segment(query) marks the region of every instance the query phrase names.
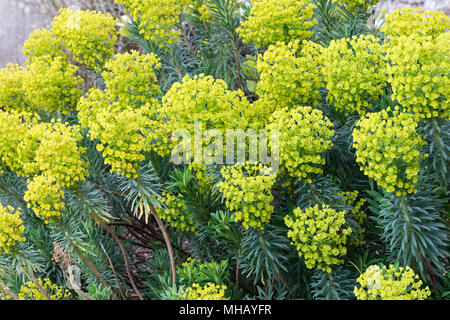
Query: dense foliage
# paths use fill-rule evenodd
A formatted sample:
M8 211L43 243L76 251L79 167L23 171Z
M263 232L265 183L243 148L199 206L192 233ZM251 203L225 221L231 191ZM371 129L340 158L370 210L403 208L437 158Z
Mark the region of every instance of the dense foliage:
M28 58L25 66L9 65L0 72L0 298L5 299L358 299L444 299L450 297L448 222L450 119L449 33L450 19L442 13L403 9L379 18L384 24L368 24L377 1L343 0L182 0L156 1L117 0L132 18L120 31L113 16L86 10L62 9L49 28L34 31L23 47ZM114 47L119 35L129 37L139 50L115 54ZM264 154L254 158L255 149Z

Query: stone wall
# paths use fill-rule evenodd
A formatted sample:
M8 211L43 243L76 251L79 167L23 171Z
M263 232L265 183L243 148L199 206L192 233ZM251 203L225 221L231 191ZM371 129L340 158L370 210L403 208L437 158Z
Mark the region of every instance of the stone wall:
M19 0L15 1L9 0L0 0L0 68L5 66L9 62L22 64L25 59L21 51L22 51L23 44L34 29L49 26L50 20L46 14L42 12L38 6L32 5Z
M422 7L426 10L442 10L448 15L450 15L450 0L382 0L379 5L387 8L389 12L402 7L411 7L415 8L418 7Z

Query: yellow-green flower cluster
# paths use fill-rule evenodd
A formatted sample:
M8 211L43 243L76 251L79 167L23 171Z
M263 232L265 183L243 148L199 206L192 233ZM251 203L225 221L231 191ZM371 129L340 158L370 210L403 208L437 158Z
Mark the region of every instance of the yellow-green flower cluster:
M37 123L38 118L33 117L25 113L17 114L4 112L0 112L0 128L4 129L1 133L2 142L0 144L0 155L5 168L14 171L21 176L27 177L42 173L55 175L61 182L65 186L81 181L87 173L85 169L86 165L80 160L83 149L77 147L77 142L82 138L77 132L78 127L70 127L64 124L59 123ZM51 150L48 148L56 148Z
M75 10L64 8L59 11L59 15L53 20L51 27L51 31L74 56L75 60L90 67L96 71L100 71L103 64L110 56L114 54L114 46L117 40L117 32L115 26L117 21L109 14L106 15L102 13L88 10Z
M145 158L142 152L151 148L160 125L155 119L156 110L158 103L155 96L161 92L156 82L155 69L160 68L160 62L154 54L140 55L137 51L133 52L121 55L117 55L105 65L106 70L103 74L106 86L105 92L95 88L90 90L88 94L80 99L77 108L79 121L84 128L89 128L89 137L93 140L97 139L101 142L97 146L97 151L102 152L105 159L105 164L111 165L111 172L115 172L130 178L136 178L138 174L138 163Z
M147 40L151 40L157 43L161 46L165 43L170 44L178 41L180 32L178 27L180 23L180 15L191 6L197 5L198 0L167 0L163 1L157 0L148 0L144 1L138 0L116 0L117 3L125 5L128 9L132 18L139 23L138 27L140 32Z
M113 103L98 113L94 119L89 119L96 122L95 126L89 126L90 130L89 135L92 140L98 139L100 142L97 146L97 150L102 153L105 159L104 163L111 166L111 171L129 178L138 178L139 162L143 161L145 157L142 152L148 149L150 146L145 134L150 132L148 129L153 110L148 104L138 109Z
M202 74L193 77L185 76L182 81L175 83L163 98L163 110L173 127L180 125L181 128L194 121L199 121L208 122L212 128L220 129L233 128L240 124L242 120L238 119L241 113L248 105L248 103L243 92L229 90L226 82L221 79L215 79L211 76L206 76Z
M18 65L9 64L4 68L0 70L0 107L5 110L23 111L27 110L29 101L28 100L23 87L23 83L24 77L26 73L26 69Z
M359 120L353 132L353 145L356 149L357 162L361 164L361 170L389 192L395 192L399 196L405 195L416 191L415 185L418 181L419 165L420 160L428 155L421 154L421 147L426 143L416 131L417 125L414 115L407 113L401 113L397 108L390 113L390 108L380 112L367 114L366 116Z
M181 265L181 266L183 269L187 269L191 267L195 266L199 264L201 264L202 260L199 258L188 257Z
M373 5L375 5L380 1L378 0L331 0L334 2L340 3L339 4L347 7L348 8L353 9L359 7L365 8L366 9Z
M158 214L163 220L167 222L173 227L179 229L183 231L188 231L195 232L195 226L193 220L192 215L188 213L187 208L183 200L180 199L170 191L168 192L164 192L158 200L163 207L156 209Z
M355 297L359 300L425 300L431 293L427 285L425 288L421 288L423 283L410 267L398 267L391 264L388 269L386 266L370 265L365 272L361 274L357 280L358 285L354 288Z
M133 49L130 53L118 54L103 65L105 70L102 74L110 97L117 97L117 101L122 104L129 105L135 104L139 105L147 103L157 104L156 96L160 93L160 89L155 71L160 69L161 63L158 57L154 54L141 54Z
M6 170L15 171L20 170L22 165L18 158L17 149L18 145L24 140L28 130L27 123L31 118L29 114L4 111L0 111L0 170Z
M38 278L37 281L42 288L48 293L50 300L62 300L70 296L70 292L66 290L62 287L52 283L50 279L46 278L44 279ZM48 300L46 296L39 290L35 283L29 281L24 285L22 285L18 296L20 300Z
M186 290L187 294L186 300L228 300L225 296L225 290L228 288L224 285L217 285L211 282L202 287L200 284L195 283L190 287Z
M65 199L63 190L54 177L46 175L37 175L28 184L27 189L24 196L24 200L28 202L28 207L32 209L35 214L47 224L58 220L61 216L61 212L65 207L64 199Z
M44 122L38 123L34 120L26 125L12 124L13 129L17 127L18 140L12 140L13 144L5 145L6 151L13 155L15 159L6 158L8 166L14 169L18 175L31 178L23 199L28 202L28 206L32 208L36 215L42 218L46 223L60 216L60 211L65 207L63 188L75 187L80 181L84 181L88 175L87 165L82 159L82 154L86 151L77 145L82 138L78 126L70 126L59 121ZM10 116L10 120L28 119L20 116L16 118Z
M279 107L276 102L266 97L262 97L250 104L248 108L244 112L244 117L247 119L248 127L252 129L257 130L265 129L269 122L270 117L275 110Z
M287 43L294 40L304 40L310 37L314 33L310 30L317 24L317 20L313 19L314 11L316 7L311 1L305 0L254 0L248 20L244 21L237 30L246 43L252 43L258 47L267 47L280 41Z
M24 133L16 148L17 174L27 177L39 174L51 176L56 179L57 183L63 187L70 187L85 179L88 174L87 169L87 164L81 159L84 152L84 148L78 147L78 143L82 140L82 136L79 132L79 126L70 126L64 123L52 121L48 123L43 122L30 125Z
M364 35L336 40L332 40L329 46L324 50L322 58L323 67L322 71L328 92L327 100L339 109L347 112L354 111L363 114L372 107L372 102L378 99L383 92L386 85L387 78L386 73L386 57L385 59L386 46L380 43L380 40L372 35Z
M7 253L10 253L18 243L23 242L27 239L21 236L25 228L22 220L20 217L21 212L18 210L16 211L13 207L9 206L5 208L0 203L0 252L3 251Z
M28 66L28 70L23 77L23 86L32 110L44 110L50 112L56 112L67 113L73 110L78 100L82 93L80 86L83 80L75 74L79 68L69 63L65 57L57 57L50 59L46 56L42 56L33 59Z
M201 2L197 9L198 9L200 20L206 23L210 23L213 18L213 16L205 3L205 1L201 1Z
M349 244L354 245L361 245L363 242L363 234L365 231L364 225L364 221L366 218L366 213L362 210L362 206L366 203L366 199L362 198L358 199L359 192L355 190L356 191L343 192L338 194L344 197L343 201L341 201L341 204L345 204L353 206L353 210L347 214L348 218L352 218L356 224L357 222L357 228L352 230L352 233L349 239Z
M161 137L168 143L170 150L173 146L173 141L169 141L169 136L177 130L182 129L188 130L193 140L195 126L194 122L201 122L203 132L212 129L218 130L225 134L226 129L241 128L246 128L247 124L246 119L241 117L244 111L249 105L248 101L242 91L230 91L225 81L201 74L193 77L185 76L181 82L174 83L173 85L163 98L161 112L167 120L164 126L166 134ZM203 141L203 148L210 144L208 141Z
M47 29L35 29L24 44L23 52L25 56L29 56L27 62L31 63L32 59L41 57L45 56L51 60L55 59L57 57L65 57L61 41L53 34L51 30Z
M100 13L89 11L62 9L59 15L54 19L51 29L38 29L33 32L25 43L23 51L28 57L26 68L10 65L0 71L0 106L8 110L58 112L67 113L72 111L82 93L81 86L82 78L77 75L78 67L69 62L68 53L71 53L76 61L86 64L97 71L101 70L102 65L114 52L114 47L117 37L115 30L116 20L109 15L106 16Z
M263 229L265 223L269 222L274 209L272 204L273 200L271 189L276 179L276 175L263 175L264 171L264 167L260 164L253 164L248 163L244 164L236 164L232 166L227 166L222 168L221 173L224 179L218 186L225 200L226 207L234 213L232 217L234 221L242 221L243 227L247 229L250 227L257 229Z
M266 52L258 57L257 64L257 69L260 75L260 80L257 85L256 93L262 98L270 100L273 106L265 111L270 115L273 111L286 107L291 107L295 105L306 105L317 106L320 99L320 94L319 89L323 87L318 62L322 47L314 42L307 41L301 42L297 40L286 44L280 42L275 45L271 45Z
M49 123L39 122L34 122L33 125L29 125L25 133L22 137L21 141L16 145L16 160L17 166L16 172L19 176L28 177L39 174L39 164L35 160L36 156L36 152L40 145L41 141L44 137L47 130L51 130L51 126Z
M61 41L51 30L45 29L37 29L30 36L24 45L24 53L28 56L26 68L10 64L5 68L0 71L0 106L7 110L41 112L55 112L68 113L72 111L82 93L81 86L83 79L77 75L78 67L70 63L67 54L64 52Z
M43 174L54 177L59 185L66 188L76 186L79 182L84 181L88 174L87 167L87 163L82 160L82 155L86 150L78 145L83 138L79 131L79 126L69 126L63 123L57 122L51 124L42 137L39 146L36 151L34 160L39 168L39 171Z
M423 8L412 8L404 7L394 11L387 16L385 22L381 28L382 32L392 39L402 36L418 35L419 36L430 36L434 38L450 29L450 18L442 11L423 11Z
M149 149L149 145L144 134L149 132L146 128L151 124L150 117L153 113L153 108L147 104L139 108L135 108L115 102L111 103L106 94L97 89L92 89L86 97L83 97L77 107L79 114L79 119L82 126L89 129L89 136L91 140L99 139L100 143L97 146L97 150L103 154L106 164L111 166L111 171L129 178L138 178L139 162L145 159L141 151Z
M325 164L325 160L322 156L325 151L331 148L332 144L331 139L334 133L332 129L333 125L329 119L325 117L321 111L310 107L298 107L291 110L287 108L274 112L267 127L270 130L279 130L279 163L287 169L290 175L299 179L311 182L311 175L323 173L321 166ZM273 148L273 141L268 144Z
M391 45L388 51L388 57L392 62L390 67L388 67L389 81L391 83L393 92L392 99L397 101L402 105L407 108L411 107L413 112L419 117L424 118L441 117L449 119L450 115L450 105L448 101L450 94L450 77L448 71L450 67L449 57L450 53L450 33L446 32L438 36L435 40L430 36L420 36L413 35L406 37L399 37L395 43Z
M209 175L207 170L208 168L207 166L190 163L189 165L189 169L194 172L200 189L205 192L209 192L207 191L211 186L211 184L214 184L214 177L211 175Z
M289 229L288 236L292 240L292 244L296 246L299 256L304 258L306 267L310 269L318 268L329 273L332 271L331 266L342 264L343 260L339 257L347 253L346 244L348 235L352 232L351 228L344 228L346 211L337 211L327 206L320 207L318 205L305 209L304 211L299 208L293 209L294 218L288 215L285 218L285 223Z

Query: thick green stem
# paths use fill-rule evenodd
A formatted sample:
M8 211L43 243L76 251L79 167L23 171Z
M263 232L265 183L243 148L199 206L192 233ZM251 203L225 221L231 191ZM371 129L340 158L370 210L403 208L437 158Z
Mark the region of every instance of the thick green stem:
M439 152L440 153L444 153L443 147L441 143L439 135L439 131L437 122L436 118L432 118L433 138L434 138L435 147ZM441 177L439 182L442 187L446 190L447 190L447 180L444 176L444 178ZM443 160L447 163L446 164L447 166L449 161ZM442 157L441 155L438 157Z
M105 223L97 216L95 216L95 219L104 229L108 231L115 240L119 246L122 252L126 269L127 274L130 281L130 283L133 288L133 289L138 296L140 300L144 300L143 296L142 295L138 289L131 274L128 262L128 256L124 247L122 243L116 233Z
M110 286L103 277L93 264L90 261L86 256L84 256L76 245L73 245L73 247L75 251L80 258L93 272L106 288L111 288ZM113 292L112 294L115 300L118 300L116 295Z
M120 294L122 299L125 300L125 297L122 291L119 279L117 275L113 264L110 258L103 245L100 242L100 246L105 255L106 256L112 270L114 277L115 277L118 288Z
M69 233L64 226L60 223L56 224L62 231L66 236L69 243L80 258L93 272L106 288L110 288L112 291L112 289L97 269L89 259L79 250L78 245L75 244ZM112 292L112 295L115 300L118 300L117 296Z
M332 292L333 296L334 299L338 299L338 298L335 293L336 293L336 290L334 280L331 274L331 273L326 272L328 273L327 274L331 290L330 291Z
M6 294L7 294L13 298L15 300L20 300L19 296L17 295L10 289L0 280L0 288L6 292Z
M45 296L47 300L52 300L47 291L41 286L39 282L34 276L32 273L29 273L25 272L25 273L29 279L33 282L38 290Z
M404 196L401 197L402 211L405 216L409 216L409 212L407 206L407 202Z

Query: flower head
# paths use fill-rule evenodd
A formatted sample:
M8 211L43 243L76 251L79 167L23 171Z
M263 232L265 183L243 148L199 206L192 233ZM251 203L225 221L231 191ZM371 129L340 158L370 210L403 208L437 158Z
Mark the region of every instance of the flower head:
M304 40L313 35L312 28L317 24L317 20L313 19L314 11L316 7L313 3L307 0L280 0L276 1L270 0L255 0L251 9L250 14L247 20L243 22L237 30L246 43L252 43L259 47L267 47L280 41L287 43L294 40Z
M38 278L37 281L43 290L44 289L46 291L51 301L52 300L62 300L70 296L70 292L66 291L64 288L53 283L50 279L46 278L44 279ZM46 300L48 299L38 288L36 284L32 281L28 281L25 285L22 285L20 291L18 295L20 300Z
M418 117L423 118L435 118L439 117L449 119L450 117L450 104L447 102L450 95L450 76L448 71L450 66L449 60L450 50L450 33L446 32L434 38L430 36L422 36L412 35L399 37L389 48L387 52L387 58L391 60L392 64L388 67L389 81L392 87L393 94L392 99L398 101L403 107L408 108Z
M318 44L308 41L301 42L297 40L286 44L280 42L275 45L271 45L266 52L258 57L257 64L257 69L260 75L260 80L257 85L256 93L259 95L260 99L268 99L272 105L265 108L266 114L270 115L273 111L278 110L284 107L292 107L295 105L306 105L317 106L320 99L320 94L319 90L323 85L320 73L319 58L322 47Z
M138 0L117 0L117 3L125 5L127 7L131 17L137 21L140 33L147 39L157 43L161 46L165 43L171 44L178 41L180 33L179 27L180 21L180 17L184 11L189 9L192 6L198 5L199 0L167 0L163 1L157 0L148 0L144 1Z
M275 175L263 175L264 171L264 167L260 164L256 164L246 163L223 167L221 171L224 181L220 182L218 186L224 196L226 207L234 213L232 217L235 221L242 221L242 225L246 228L252 227L258 229L263 229L265 223L269 222L274 209L272 204L273 198L271 191L272 186L275 182Z
M186 300L228 300L225 296L225 290L228 288L224 285L217 285L213 283L209 283L204 286L195 283L187 289L187 295Z
M378 39L371 35L363 36L348 38L336 40L332 40L330 44L323 52L321 59L323 66L322 70L328 93L327 100L331 103L338 109L346 112L355 111L363 115L367 110L373 108L372 103L377 100L383 94L387 79L386 72L385 45L382 45Z
M422 12L424 8L414 8L404 7L393 11L387 17L385 23L381 28L381 31L387 35L391 39L403 36L415 35L422 36L430 36L434 38L441 34L446 32L450 27L450 18L442 11L426 11Z
M356 148L357 161L361 166L361 170L389 192L395 192L399 195L404 195L415 192L415 185L418 180L419 166L420 160L427 156L421 153L421 149L425 142L416 131L417 127L416 119L413 114L400 112L397 107L391 114L387 109L380 112L367 114L366 116L359 120L353 132L354 147Z
M299 256L303 256L307 268L311 269L316 268L323 270L330 273L332 265L338 265L344 263L340 256L345 255L347 251L346 247L347 237L352 231L351 228L344 228L346 211L337 211L327 206L320 207L318 205L303 210L299 208L294 209L292 217L288 215L285 218L285 223L289 229L288 236L292 240L292 244L296 246Z
M291 110L287 108L274 112L270 119L270 124L266 127L271 130L280 130L279 145L279 159L280 165L284 166L291 176L310 182L312 175L323 173L321 166L325 164L325 160L322 155L326 150L330 149L332 145L331 138L335 132L332 129L333 125L329 119L325 117L321 111L310 107L297 107ZM273 148L275 142L270 141L271 148Z
M22 235L25 229L22 219L20 218L21 210L15 210L12 206L5 207L0 204L0 251L3 251L7 253L12 252L17 244L26 240Z
M392 265L388 268L385 266L372 265L367 268L365 272L361 274L357 280L358 285L354 289L355 296L359 300L425 300L431 293L428 287L422 288L421 287L423 283L410 267L400 267Z
M195 227L192 215L189 212L183 200L179 199L176 195L169 191L170 192L164 192L160 198L159 196L159 201L163 207L156 209L157 213L162 219L166 221L173 227L183 231L195 231Z
M114 54L114 46L117 40L116 19L109 14L86 10L75 10L64 8L59 11L59 15L53 20L50 30L62 43L65 48L74 55L75 60L90 67L96 71L100 71L102 66L110 56Z

